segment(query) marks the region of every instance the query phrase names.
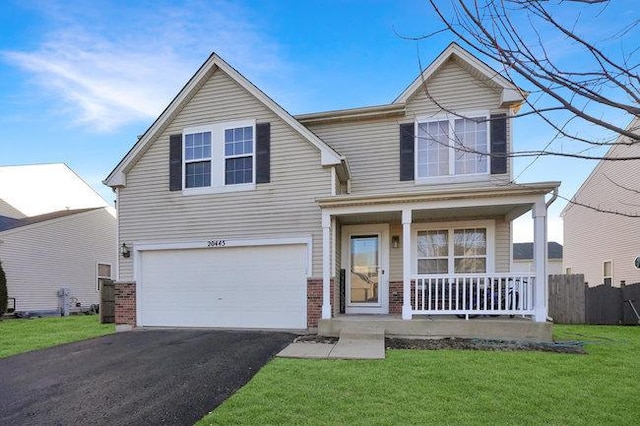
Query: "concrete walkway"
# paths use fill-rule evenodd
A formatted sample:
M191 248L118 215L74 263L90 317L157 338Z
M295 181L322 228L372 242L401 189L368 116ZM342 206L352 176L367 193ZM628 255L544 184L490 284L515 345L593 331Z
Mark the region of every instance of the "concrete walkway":
M384 330L369 328L356 327L342 330L338 342L334 344L323 343L301 342L292 343L276 355L279 357L292 358L329 359L385 359L385 349Z

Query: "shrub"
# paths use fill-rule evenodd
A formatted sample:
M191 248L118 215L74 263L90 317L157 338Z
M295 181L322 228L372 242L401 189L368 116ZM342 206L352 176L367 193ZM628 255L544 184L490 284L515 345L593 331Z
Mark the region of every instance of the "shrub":
M6 276L2 267L2 263L0 261L0 317L6 312L8 303L8 294L7 287Z

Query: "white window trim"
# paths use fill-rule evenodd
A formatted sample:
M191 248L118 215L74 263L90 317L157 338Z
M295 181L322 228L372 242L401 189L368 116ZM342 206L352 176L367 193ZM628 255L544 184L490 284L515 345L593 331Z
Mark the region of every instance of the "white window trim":
M250 191L256 189L256 119L249 120L230 121L199 126L188 127L183 129L182 138L182 195L187 196L229 192ZM225 155L224 134L225 129L239 128L240 127L253 127L253 137L252 170L253 174L251 183L235 184L225 185L225 161L228 157ZM211 132L211 186L206 187L186 188L186 182L185 138L187 134L198 133ZM237 156L231 156L228 158L234 158ZM242 155L243 158L249 155Z
M487 166L487 171L482 173L462 174L458 175L454 173L455 169L455 148L449 143L449 174L445 176L421 177L418 176L418 146L419 124L422 123L448 120L449 124L449 135L454 135L454 120L469 117L485 117L487 125L486 133L487 135L487 154L490 154L491 143L490 124L490 111L486 110L477 110L473 111L462 111L455 114L439 114L428 116L417 116L414 122L414 133L416 137L414 144L414 180L415 184L423 184L468 182L482 180L489 180L491 166L488 155L486 156Z
M99 261L97 262L96 263L96 284L95 288L96 292L100 292L99 283L100 279L113 279L113 267L112 263L108 262L103 262ZM108 265L110 268L110 276L103 276L99 275L99 265Z
M452 231L457 229L482 228L486 228L487 250L486 259L487 269L486 274L490 274L495 272L495 220L474 220L472 221L438 222L422 223L416 223L412 225L411 260L411 268L412 274L417 274L418 255L417 250L417 244L418 232L422 231L445 230ZM478 274L458 274L452 272L447 275L453 276L476 275ZM450 249L449 262L454 258L453 253ZM439 276L446 274L432 274ZM451 246L452 241L448 242Z

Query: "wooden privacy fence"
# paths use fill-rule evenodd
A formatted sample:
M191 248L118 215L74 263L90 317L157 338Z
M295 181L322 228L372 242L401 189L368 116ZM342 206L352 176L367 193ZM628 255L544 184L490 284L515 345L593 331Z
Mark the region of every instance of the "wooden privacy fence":
M635 306L636 310L640 310L640 283L616 287L606 284L590 287L585 283L583 274L576 274L572 275L549 275L549 315L555 323L572 324L639 324L638 318L629 301Z
M115 323L115 288L114 281L110 280L103 280L101 283L101 291L100 314L100 319L101 323Z
M585 283L583 274L574 274L572 275L549 275L548 281L549 297L549 315L555 323L570 324L585 324Z

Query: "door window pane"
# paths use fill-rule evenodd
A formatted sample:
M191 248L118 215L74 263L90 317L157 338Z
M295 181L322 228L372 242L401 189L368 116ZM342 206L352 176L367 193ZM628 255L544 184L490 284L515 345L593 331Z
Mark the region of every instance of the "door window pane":
M379 240L378 236L351 236L351 245L350 298L350 303L379 303L378 295L379 267L378 261L379 257Z

